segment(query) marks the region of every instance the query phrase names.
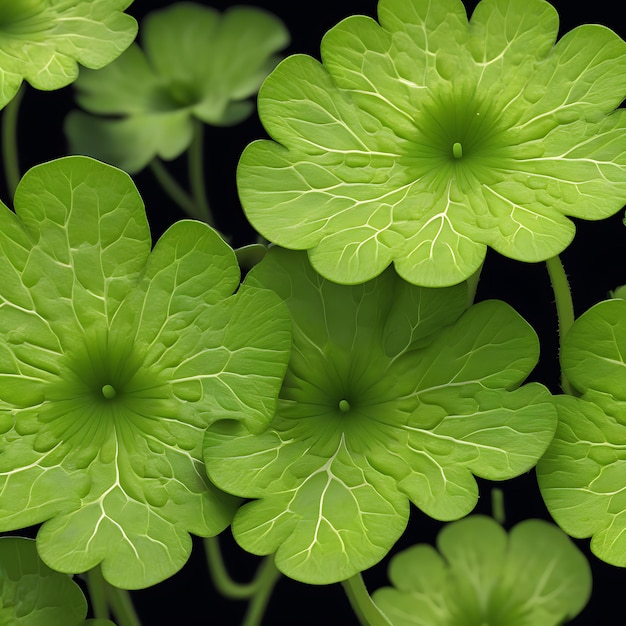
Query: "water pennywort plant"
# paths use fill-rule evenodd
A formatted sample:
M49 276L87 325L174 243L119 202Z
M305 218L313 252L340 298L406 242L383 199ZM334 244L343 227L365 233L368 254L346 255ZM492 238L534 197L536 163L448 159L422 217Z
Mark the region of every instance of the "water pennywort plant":
M560 34L557 7L544 0L482 0L474 7L457 0L379 0L376 18L352 14L322 37L320 59L302 52L279 17L262 8L178 2L140 9L130 2L21 0L0 7L0 78L6 195L0 210L0 533L0 626L131 626L155 624L301 624L549 626L596 623L603 585L592 586L591 570L617 581L626 567L624 503L626 322L622 273L582 311L575 311L563 263L574 262L585 220L616 225L626 200L626 43L608 27L586 24ZM64 90L67 144L21 173L18 113L55 95L20 86L22 79L36 89ZM249 225L237 228L218 192L229 180L216 174L217 162L240 141L231 169ZM538 262L554 293L547 295L518 277L537 276ZM551 323L537 330L524 318L530 302ZM556 376L546 375L539 357L561 363ZM514 283L512 302L497 292Z

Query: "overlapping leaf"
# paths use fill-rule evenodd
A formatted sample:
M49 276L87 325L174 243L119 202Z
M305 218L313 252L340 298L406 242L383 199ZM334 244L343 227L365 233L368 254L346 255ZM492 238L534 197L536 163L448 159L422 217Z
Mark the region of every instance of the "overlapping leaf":
M2 2L0 6L0 108L4 107L15 95L24 79L37 89L48 90L58 89L72 83L78 77L78 63L92 69L101 68L115 59L131 44L137 33L137 24L133 17L123 13L133 0L75 0L71 3L57 0L18 0Z
M537 468L539 483L543 497L552 516L567 533L578 538L591 537L591 550L600 558L614 565L626 567L626 300L617 299L600 302L582 315L565 338L561 358L564 373L573 386L582 393L580 398L562 398L558 405L559 423L554 440Z
M591 571L584 556L561 530L543 520L527 520L515 526L508 535L493 519L480 516L473 516L448 525L438 534L437 542L440 553L427 544L415 545L394 556L389 567L389 576L393 586L374 591L374 600L394 626L449 626L453 624L500 624L508 626L558 626L579 613L588 601L591 591Z
M575 29L556 43L559 16L545 0L481 0L469 23L461 0L380 0L379 23L360 15L347 18L328 32L321 43L322 63L302 54L287 58L269 77L259 93L259 115L273 141L262 140L247 146L238 169L239 190L248 219L263 236L284 247L308 250L312 265L326 278L349 285L371 279L393 263L402 278L425 287L452 285L471 276L481 265L488 246L509 257L528 262L544 260L561 252L574 237L574 225L566 216L597 220L617 212L626 201L626 115L614 110L626 96L626 43L609 29L588 24Z
M0 541L0 624L7 626L17 625L24 626L115 626L109 619L85 619L87 614L87 603L81 589L68 575L53 571L44 564L38 556L34 540L17 537L2 537Z
M66 128L73 152L88 154L112 163L130 172L140 171L156 156L170 161L188 148L192 139L194 118L208 124L221 126L238 123L251 114L254 105L248 98L256 93L263 80L279 60L275 54L288 43L289 35L283 24L268 12L252 7L233 7L222 14L216 10L196 3L182 2L167 8L150 13L142 24L141 32L142 48L135 44L115 63L98 72L82 71L77 83L79 104L92 114L121 117L121 119L103 119L77 111L68 116Z
M15 194L16 214L0 206L0 430L0 530L10 530L44 522L38 534L38 549L44 561L59 572L82 572L101 563L104 577L118 587L137 588L171 577L185 562L192 546L189 532L208 537L228 526L237 500L220 492L207 480L202 461L203 432L214 419L240 419L253 431L263 430L272 415L289 352L289 320L283 304L272 292L249 288L233 295L239 284L239 272L234 253L216 232L200 222L180 221L170 228L151 251L150 235L141 198L127 174L86 157L72 157L36 167L25 175Z
M431 516L448 521L469 514L477 500L477 486L472 474L494 480L510 478L530 469L547 446L557 421L548 391L538 383L519 386L537 362L538 342L533 330L508 305L494 300L467 309L466 285L442 289L426 289L407 284L390 271L363 285L342 286L323 279L311 269L305 253L273 248L246 278L246 283L271 288L283 298L291 312L293 327L292 353L275 418L263 433L249 433L235 422L217 422L206 433L205 462L210 478L222 489L252 500L237 511L232 527L235 538L246 550L258 554L276 553L276 565L289 576L308 583L322 584L343 580L381 560L403 531L407 523L410 500Z

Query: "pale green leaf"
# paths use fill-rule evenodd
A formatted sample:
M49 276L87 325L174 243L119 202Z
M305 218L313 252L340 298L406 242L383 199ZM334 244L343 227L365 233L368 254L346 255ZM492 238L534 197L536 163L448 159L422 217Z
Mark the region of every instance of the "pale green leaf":
M626 371L626 300L617 299L600 302L582 315L565 337L561 356L563 371L568 380L582 394L580 398L562 398L558 405L559 423L554 439L537 468L540 489L551 515L568 534L578 538L591 537L591 550L604 561L622 567L626 566L626 439L626 395L624 385L624 375Z
M373 599L394 626L465 626L469 624L500 624L508 626L558 626L579 613L588 601L591 590L591 570L584 556L561 530L542 520L527 520L515 526L508 535L493 519L480 516L472 516L463 520L449 524L438 535L437 542L440 554L427 544L415 545L395 555L389 567L389 576L393 586L375 590Z
M289 35L281 21L270 13L254 7L237 6L220 13L216 9L192 2L182 2L147 14L141 29L142 48L134 44L114 63L99 71L82 71L76 83L78 103L91 114L72 112L64 127L73 151L91 155L133 172L141 170L155 157L171 160L183 153L190 145L194 118L210 125L227 126L241 122L251 114L254 107L250 99L279 60L276 53L289 43ZM99 119L94 115L121 115L117 120Z
M37 89L56 90L71 83L78 77L78 64L94 69L101 68L114 60L130 45L137 33L136 20L123 12L133 0L99 0L64 2L57 0L21 0L17 2L3 2L0 8L0 108L6 105L13 97L24 79Z
M474 508L478 495L474 475L497 481L528 472L547 447L555 428L555 412L548 390L537 384L520 385L537 362L538 342L532 328L507 305L493 300L467 309L466 284L444 289L427 289L408 284L388 270L373 281L354 286L337 285L313 272L306 254L273 247L248 275L245 284L273 289L286 303L292 316L293 338L291 357L274 419L264 432L250 433L238 421L217 422L207 430L204 456L208 474L216 484L230 493L254 500L240 507L231 525L236 540L247 550L256 554L276 553L276 564L285 574L307 583L324 584L346 579L381 560L406 527L410 500L434 518L450 520L464 516Z
M8 626L84 626L87 613L87 603L81 589L68 575L54 571L44 564L38 556L34 540L17 537L1 537L0 542L0 625Z
M228 526L238 500L221 492L208 481L201 456L205 428L215 420L239 419L254 433L264 429L273 415L288 357L290 336L287 310L273 293L249 287L236 293L240 276L234 252L212 228L186 219L169 228L152 250L143 203L126 173L84 157L70 157L35 167L24 176L15 194L16 214L0 206L0 365L0 531L43 523L37 537L40 556L52 568L72 574L101 565L104 577L115 586L138 589L169 577L187 561L191 547L190 533L211 537Z
M566 249L574 235L574 224L568 217L599 220L619 211L626 201L626 152L623 141L626 119L623 111L613 111L626 97L626 43L606 27L587 25L575 29L557 42L558 15L545 0L481 0L469 21L461 0L380 0L378 22L363 16L348 17L328 32L321 43L321 63L306 55L293 55L282 62L266 80L259 94L259 115L272 140L254 141L244 152L237 172L240 195L249 222L268 240L291 249L307 250L314 267L326 278L347 285L373 279L392 263L403 279L421 286L455 285L479 269L488 246L513 259L528 262L544 261Z

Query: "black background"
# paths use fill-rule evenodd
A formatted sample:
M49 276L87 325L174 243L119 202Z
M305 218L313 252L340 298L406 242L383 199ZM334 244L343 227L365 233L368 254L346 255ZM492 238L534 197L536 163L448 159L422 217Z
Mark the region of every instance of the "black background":
M557 341L554 302L544 264L524 265L489 253L479 286L478 299L499 298L511 303L538 331L542 345L542 358L531 378L542 382L558 393ZM171 579L150 589L132 593L144 626L171 624L194 626L239 624L245 604L222 600L209 584L200 541L195 539L194 551L187 565ZM621 213L603 222L577 222L577 238L561 256L571 280L577 314L607 296L608 290L626 282L626 234ZM206 130L206 178L210 200L220 228L230 235L235 246L252 241L252 232L241 212L235 185L235 168L242 149L252 140L266 136L256 116L236 127ZM20 157L23 171L32 165L68 154L61 123L73 104L72 87L52 92L26 91L20 114ZM340 585L313 587L282 578L275 591L266 614L265 625L357 624ZM319 58L319 44L324 33L341 19L355 13L376 17L376 0L341 0L309 3L253 0L245 3L269 9L285 22L293 38L287 53L306 53ZM612 567L590 556L594 580L594 596L583 613L571 623L577 625L622 624L620 590L626 586L626 570ZM626 34L619 3L609 0L599 0L582 4L561 0L553 3L561 15L561 34L582 23L599 23L611 28L624 38ZM508 527L531 516L549 519L532 473L498 485L504 490ZM135 181L144 198L155 241L167 226L184 215L155 187L150 173L137 174ZM416 542L433 542L441 525L413 508L408 530L391 553ZM227 532L221 537L230 566L243 579L250 575L258 560L241 552ZM161 0L136 0L127 11L139 19L149 11L172 4ZM363 575L371 590L386 584L386 560ZM490 482L480 481L481 498L475 512L490 514ZM205 5L223 9L235 3L216 0ZM184 158L171 164L176 173L184 172ZM0 184L0 197L9 205L5 187ZM589 555L587 539L576 543ZM477 3L465 2L469 12Z

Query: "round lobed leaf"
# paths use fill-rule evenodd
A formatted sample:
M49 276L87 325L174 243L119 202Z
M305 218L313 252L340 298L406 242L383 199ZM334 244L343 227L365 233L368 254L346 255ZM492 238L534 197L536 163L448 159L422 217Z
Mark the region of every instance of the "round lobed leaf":
M137 24L134 18L122 12L131 4L133 0L75 0L71 2L61 2L57 0L11 0L0 4L0 110L14 97L24 79L37 89L54 90L71 84L78 77L78 63L88 68L97 69L109 64L129 46L137 34Z
M554 432L556 417L550 394L541 384L520 385L538 361L538 340L533 330L512 308L500 301L485 302L467 309L467 285L441 289L413 287L389 270L371 282L355 286L337 285L314 273L304 253L272 247L248 275L244 284L271 288L285 301L291 313L293 333L291 356L276 415L265 432L251 434L235 422L216 422L207 431L204 457L210 480L226 491L252 500L237 511L231 529L240 546L255 554L276 553L276 566L291 578L316 585L341 581L373 565L383 558L407 526L410 501L436 519L451 520L467 515L475 506L479 492L472 474L493 480L510 478L529 470L545 450Z
M37 553L34 540L17 537L0 537L0 624L8 626L15 624L22 626L84 626L87 613L87 603L81 589L68 575L53 571L42 562ZM110 621L104 623L113 626Z
M580 398L564 397L558 403L559 424L553 441L537 467L539 484L546 506L557 523L569 534L577 538L591 537L591 550L599 558L613 565L626 566L626 422L626 388L624 384L626 369L626 300L616 299L598 303L579 317L564 339L561 357L563 371L566 377L581 394Z
M142 24L141 32L142 48L135 44L113 64L98 72L83 71L76 83L78 103L90 114L74 110L68 115L65 127L73 152L88 154L112 163L129 172L140 171L155 157L171 160L183 153L192 141L194 119L216 126L226 126L241 122L253 112L253 103L249 100L278 61L277 52L288 44L289 34L280 20L268 12L254 7L234 6L220 14L216 9L192 2L181 2L149 13ZM94 115L121 116L121 120L99 118Z
M626 201L625 111L614 111L626 96L626 43L610 30L593 24L576 28L556 43L559 16L545 0L481 0L469 21L461 0L379 0L379 23L364 16L350 16L329 31L321 43L321 63L306 55L293 55L278 65L260 89L258 109L263 125L273 140L258 140L245 149L238 168L238 184L245 213L255 229L270 241L290 249L307 250L313 267L329 280L349 285L372 279L393 263L398 273L408 281L421 286L448 286L469 278L482 264L488 246L515 260L534 262L547 259L565 250L574 236L575 226L566 216L600 220L620 210Z
M584 608L591 594L591 571L587 560L566 535L555 526L542 520L526 520L516 525L508 534L490 517L472 516L445 526L437 538L438 552L426 544L415 545L395 555L389 565L389 578L394 586L377 589L372 598L394 626L443 626L477 624L500 624L508 626L557 626L574 617Z
M104 577L113 585L125 588L145 587L173 575L186 561L192 548L189 533L207 537L221 532L230 522L238 500L221 492L208 481L202 460L203 432L213 420L240 419L253 433L264 429L272 416L288 358L290 339L288 314L280 300L269 291L249 287L238 292L240 276L234 252L211 227L186 219L171 226L152 249L142 200L127 173L85 157L68 157L33 168L25 174L15 194L16 214L0 205L0 396L0 531L43 523L36 540L41 559L60 572L79 573L101 564Z

